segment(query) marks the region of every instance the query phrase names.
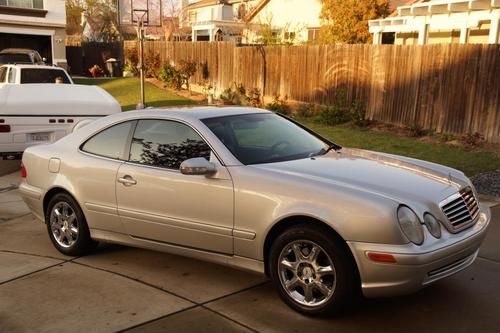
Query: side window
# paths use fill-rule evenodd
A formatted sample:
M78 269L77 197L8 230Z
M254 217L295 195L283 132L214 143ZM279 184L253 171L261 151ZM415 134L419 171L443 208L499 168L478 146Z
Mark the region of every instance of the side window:
M130 161L141 164L172 169L179 169L181 163L187 159L199 157L210 159L211 149L199 135L190 127L181 123L172 121L156 120L142 120L138 122L132 141L130 156Z
M0 70L0 83L5 83L7 68L8 67L1 67Z
M11 67L8 73L8 83L13 83L11 84L15 83L16 75L16 69Z
M81 148L82 151L101 156L116 159L124 159L130 132L135 121L131 121L113 126L95 135L84 143Z

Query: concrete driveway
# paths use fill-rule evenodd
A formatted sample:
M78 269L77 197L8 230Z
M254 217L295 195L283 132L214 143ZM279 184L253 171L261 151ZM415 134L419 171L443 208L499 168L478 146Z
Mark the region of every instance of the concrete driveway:
M472 267L463 272L429 287L416 294L405 297L362 301L356 309L338 318L321 319L305 317L293 311L283 304L268 282L260 276L178 256L112 245L101 246L94 254L84 257L67 257L56 251L50 243L44 224L34 220L20 199L14 185L19 181L18 175L0 176L0 332L51 332L82 331L102 332L119 331L146 332L363 332L500 332L499 310L500 302L500 206L493 208L494 220L480 256Z

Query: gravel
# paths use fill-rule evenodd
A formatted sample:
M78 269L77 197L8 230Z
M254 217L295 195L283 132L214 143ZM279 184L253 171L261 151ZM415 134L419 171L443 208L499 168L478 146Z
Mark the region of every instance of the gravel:
M495 171L487 172L471 177L471 179L478 193L499 197L500 197L500 169Z

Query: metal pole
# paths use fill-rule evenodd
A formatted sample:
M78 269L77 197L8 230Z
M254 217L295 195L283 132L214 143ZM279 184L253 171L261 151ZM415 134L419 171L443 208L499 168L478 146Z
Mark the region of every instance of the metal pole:
M144 24L143 20L145 16L143 14L138 22L138 27L139 49L139 57L140 57L139 61L140 79L141 99L139 103L136 107L136 109L145 109L145 82L144 84L145 77L144 72L145 68L144 59Z

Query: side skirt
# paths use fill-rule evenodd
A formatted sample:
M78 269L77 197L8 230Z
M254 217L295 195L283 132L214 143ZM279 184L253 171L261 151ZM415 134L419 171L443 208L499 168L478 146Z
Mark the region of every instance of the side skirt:
M265 275L264 262L248 258L238 256L234 256L211 252L198 249L188 248L177 245L151 240L133 237L129 235L98 229L91 229L90 231L92 240L118 244L163 252L192 258L205 261L232 267L233 268L245 270Z

